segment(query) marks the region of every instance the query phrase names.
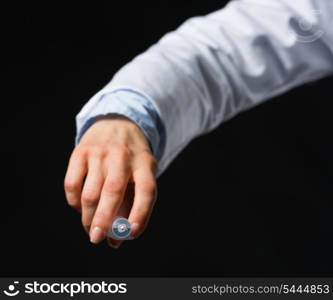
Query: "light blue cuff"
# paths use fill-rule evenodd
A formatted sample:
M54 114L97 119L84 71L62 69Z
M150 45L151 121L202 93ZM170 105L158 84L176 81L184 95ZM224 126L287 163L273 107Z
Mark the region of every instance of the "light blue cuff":
M165 131L164 126L156 110L151 102L143 95L135 91L128 89L121 89L108 93L102 94L97 102L83 121L81 128L77 128L77 134L75 140L76 145L82 136L91 125L101 116L117 114L125 116L133 121L141 128L149 143L154 156L158 161L162 156L165 145Z

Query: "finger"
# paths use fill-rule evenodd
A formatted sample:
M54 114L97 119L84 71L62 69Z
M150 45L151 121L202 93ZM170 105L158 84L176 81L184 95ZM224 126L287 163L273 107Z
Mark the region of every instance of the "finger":
M144 167L138 168L133 174L135 185L135 193L133 205L129 217L129 221L132 226L132 231L131 236L134 238L138 237L144 230L148 223L157 195L157 189L156 180L154 175L154 171L148 164Z
M80 200L81 196L81 191L83 183L87 170L86 157L85 153L79 151L75 149L72 154L69 163L67 171L65 176L64 185L65 192L68 204L76 209L80 211L81 209L81 204Z
M134 183L130 181L127 185L126 191L125 192L124 199L116 215L117 216L128 218L130 210L133 204L134 192ZM116 240L112 238L108 237L107 236L107 241L109 246L113 248L119 248L120 246L124 241L122 240Z
M99 201L102 187L103 186L104 176L102 168L102 157L95 155L91 155L88 162L88 174L85 181L82 193L81 201L82 209L82 223L85 230L89 233L91 223L97 206Z
M111 225L112 221L116 215L118 211L123 200L124 195L127 185L129 177L129 169L127 166L127 161L116 156L113 157L117 157L117 160L113 159L109 164L113 167L109 169L109 170L102 189L100 201L99 201L92 223L90 231L90 239L92 243L98 243L104 239Z

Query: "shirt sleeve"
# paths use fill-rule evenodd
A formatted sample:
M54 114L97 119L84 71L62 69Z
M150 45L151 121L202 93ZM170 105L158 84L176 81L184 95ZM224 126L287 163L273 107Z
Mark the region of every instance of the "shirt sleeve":
M182 149L194 138L216 128L220 123L229 119L239 113L297 86L331 74L333 70L333 1L321 0L233 0L224 8L208 15L190 18L176 30L165 35L159 41L119 70L108 84L91 100L86 105L85 110L94 107L100 95L122 89L128 89L142 95L149 103L163 125L165 132L164 144L161 148L157 172L158 176L162 173ZM132 102L127 108L134 107Z
M109 116L111 119L113 115L121 115L126 117L133 121L140 127L147 139L151 149L152 153L158 161L161 157L165 142L165 130L159 116L149 100L143 95L135 91L128 89L120 89L107 93L99 93L92 98L76 117L76 126L77 130L76 134L75 143L78 144L81 137L98 118L102 116Z

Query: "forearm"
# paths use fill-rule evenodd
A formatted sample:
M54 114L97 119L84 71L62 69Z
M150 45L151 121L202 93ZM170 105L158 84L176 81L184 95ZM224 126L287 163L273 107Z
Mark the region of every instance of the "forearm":
M175 31L166 35L156 44L121 69L101 93L108 93L121 88L131 89L145 96L163 124L166 136L164 150L158 160L158 174L162 173L175 156L195 137L215 128L222 122L245 110L301 84L330 74L333 70L332 47L332 28L328 14L333 11L333 5L325 0L300 0L291 6L285 1L248 0L231 2L226 8L204 17L191 18ZM314 31L321 30L325 33L310 42L299 41L300 32L296 25L301 15ZM321 14L314 14L312 10L321 7ZM87 106L94 106L93 101Z

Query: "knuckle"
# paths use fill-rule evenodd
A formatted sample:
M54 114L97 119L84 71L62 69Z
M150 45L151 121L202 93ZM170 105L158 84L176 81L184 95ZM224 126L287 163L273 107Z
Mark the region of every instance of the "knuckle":
M128 147L124 146L114 146L113 151L115 156L121 161L127 161L131 156L131 151Z
M110 180L106 182L104 188L104 193L108 195L120 195L124 192L125 188L125 185L123 181L121 180Z
M89 151L89 156L97 158L102 158L106 156L107 155L107 151L104 147L96 146L92 146Z
M87 152L88 152L86 147L79 145L75 147L72 154L72 157L82 158L86 156Z
M86 206L95 206L99 199L98 194L94 191L84 191L82 195L82 203Z
M154 195L156 192L156 184L155 182L150 180L147 180L141 183L141 187L140 188L143 193L151 195L152 194Z
M138 166L140 167L145 166L143 167L147 167L154 172L157 166L157 162L153 155L149 152L146 151L142 153L138 156Z
M76 192L79 188L80 187L78 182L74 181L73 181L70 179L66 178L64 182L64 186L66 191L70 193Z
M140 220L141 218L141 223L145 223L146 219L148 216L150 211L148 207L141 206L137 206L134 210L133 212L135 216L136 215Z

